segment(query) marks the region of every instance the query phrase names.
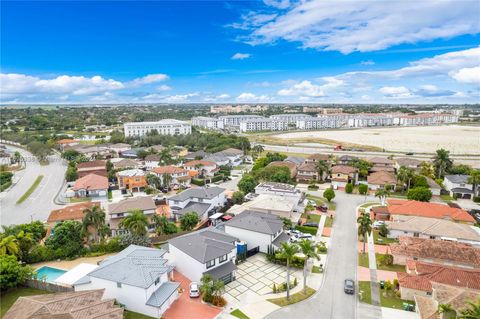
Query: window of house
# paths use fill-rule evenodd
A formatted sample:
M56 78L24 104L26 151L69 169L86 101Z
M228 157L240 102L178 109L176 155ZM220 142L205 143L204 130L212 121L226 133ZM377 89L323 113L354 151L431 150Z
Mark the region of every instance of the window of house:
M117 217L123 217L124 215L124 213L119 213L118 212Z
M117 283L117 288L122 288L122 283L118 282Z
M213 267L215 264L215 259L211 260L206 263L206 267L207 269Z
M227 260L227 254L225 255L220 257L219 259L219 263L221 263Z
M419 237L419 233L414 233L414 237Z

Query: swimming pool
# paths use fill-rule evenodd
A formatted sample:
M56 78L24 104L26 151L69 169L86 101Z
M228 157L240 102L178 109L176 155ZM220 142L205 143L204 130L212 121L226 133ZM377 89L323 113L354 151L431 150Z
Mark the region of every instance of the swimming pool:
M51 267L45 266L44 266L36 270L37 274L37 279L40 280L44 280L48 282L53 282L67 271Z

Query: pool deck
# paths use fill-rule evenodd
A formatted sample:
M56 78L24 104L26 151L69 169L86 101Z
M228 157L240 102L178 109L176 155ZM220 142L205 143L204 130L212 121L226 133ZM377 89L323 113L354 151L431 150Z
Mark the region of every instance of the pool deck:
M45 262L32 264L31 266L35 269L42 268L40 267L46 266L59 269L68 271L69 270L82 263L88 263L96 265L100 261L101 261L110 256L116 255L116 252L111 254L106 254L101 256L91 257L84 257L78 258L74 260L62 260Z

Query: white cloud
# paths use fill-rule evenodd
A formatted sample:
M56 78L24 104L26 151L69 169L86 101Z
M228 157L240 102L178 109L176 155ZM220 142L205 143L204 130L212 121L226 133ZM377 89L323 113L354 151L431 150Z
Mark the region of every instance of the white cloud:
M228 94L221 94L216 97L219 99L226 99L230 98L230 95Z
M376 63L372 60L367 60L365 61L361 61L361 63L359 64L366 66L376 65L374 64Z
M237 96L236 99L239 102L267 102L271 100L272 99L268 96L266 95L256 95L252 93L246 92L244 92Z
M475 84L480 85L480 66L476 66L478 67L467 68L463 68L455 72L452 72L451 75L453 78L459 82L464 83Z
M291 4L289 0L264 0L264 2L266 5L274 7L280 9L284 9L288 8Z
M129 84L133 86L140 86L142 85L156 83L164 81L170 78L165 74L150 74L143 77L137 78L131 81Z
M242 17L242 22L230 25L235 28L248 30L249 34L242 39L246 42L254 45L263 44L268 44L281 40L300 42L304 48L312 48L329 51L339 51L345 54L357 51L364 52L385 49L395 45L415 43L437 39L445 39L460 35L480 33L480 21L478 17L479 3L475 0L466 0L462 1L452 0L439 1L427 0L416 2L414 6L410 1L336 1L334 6L330 1L318 0L298 1L290 10L281 11L277 9L269 15L264 12L252 12Z
M395 87L387 86L379 89L379 92L388 97L395 98L407 98L412 97L412 94L409 89L403 86Z
M233 60L242 60L247 59L251 57L251 54L247 53L236 53L230 58Z
M318 79L327 82L321 85L314 84L310 81L306 80L299 82L295 83L289 87L278 91L277 94L281 96L300 96L317 97L321 97L325 96L327 91L332 90L344 85L344 81L340 79L333 77L323 77ZM283 83L291 83L290 81L286 81Z
M166 85L161 85L157 87L156 90L159 91L169 91L173 89L170 86Z

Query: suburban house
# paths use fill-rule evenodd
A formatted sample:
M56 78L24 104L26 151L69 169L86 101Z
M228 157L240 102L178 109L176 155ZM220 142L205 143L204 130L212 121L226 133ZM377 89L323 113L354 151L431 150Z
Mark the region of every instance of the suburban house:
M105 158L110 158L114 155L108 145L104 144L88 145L79 144L77 145L69 146L65 146L63 150L72 149L84 155L88 158L92 158L91 159L100 157Z
M188 213L193 212L197 213L197 214L201 220L205 220L218 209L224 206L226 202L225 189L218 187L201 187L199 188L192 188L185 190L178 194L169 198L168 199L168 204L174 218L178 220L182 216Z
M68 147L75 146L79 144L79 141L72 139L61 139L56 142L58 146L59 146L62 151L66 149Z
M253 199L240 205L236 205L230 208L227 212L237 215L247 210L276 215L277 216L291 219L295 224L299 219L301 214L304 210L305 206L305 200L303 199L299 200L293 197L264 194L255 194Z
M108 147L119 156L121 156L123 152L125 152L131 149L131 145L124 143L115 143L117 144L112 144Z
M415 216L395 215L393 219L395 221L388 222L389 238L397 238L403 236L425 238L442 240L455 241L480 246L480 228L462 223L457 223L449 220Z
M389 188L394 191L395 187L396 187L397 179L394 173L383 171L377 171L379 172L374 172L368 175L367 178L367 182L370 190L377 191L375 190Z
M349 183L355 184L358 179L358 169L354 167L343 165L337 165L332 167L331 174L331 183L334 188L343 188Z
M439 185L431 178L427 176L425 176L426 181L430 190L431 191L433 196L440 196L441 194L442 187Z
M124 309L115 303L115 299L109 298L105 291L107 290L102 287L95 290L88 290L76 292L68 292L28 296L23 296L19 297L3 317L5 319L49 318L71 318L94 319L99 318L120 319L124 318Z
M474 223L475 219L466 211L460 208L451 207L445 204L424 202L410 200L394 199L387 199L387 206L390 217L396 215L404 215L426 217L432 218L445 219L459 222Z
M480 293L478 291L446 285L436 283L432 283L432 296L427 297L417 295L413 296L416 304L416 311L419 315L421 319L441 319L441 315L438 311L440 304L449 304L457 313L458 316L461 311L467 307L469 301L476 300L480 297Z
M199 175L203 175L208 177L212 177L217 170L217 165L215 162L203 160L192 160L194 161L190 161L183 164L183 167L187 170L191 171L195 171L199 173Z
M290 178L296 179L295 178L297 174L297 167L294 163L290 162L282 161L273 161L266 166L269 167L287 167L290 173Z
M297 172L296 181L300 183L308 183L312 181L317 181L318 178L318 174L315 163L310 162L310 163L305 162L297 167Z
M144 160L145 166L146 169L148 170L152 170L152 169L157 167L161 165L159 164L160 160L160 155L156 154L149 154L151 155L147 155Z
M106 167L106 161L102 160L94 160L94 161L79 163L77 165L77 169L78 177L80 178L92 173L98 175L107 177L108 175Z
M121 153L121 157L126 158L137 159L138 157L138 151L143 150L142 148L136 148L134 149L130 149L125 151Z
M102 197L106 198L108 194L109 183L107 177L91 173L87 175L80 178L76 180L72 188L74 192L76 197L84 198L85 197Z
M60 209L52 210L47 220L50 227L54 227L58 223L68 220L77 221L82 221L85 215L84 210L91 209L95 206L100 206L100 202L91 201L89 202L83 202L76 204L70 205Z
M178 297L178 291L179 283L173 281L173 267L167 258L167 252L162 249L151 248L133 245L131 245L117 254L106 259L100 262L98 267L87 275L73 284L75 291L81 291L101 288L105 289L104 298L114 298L128 310L146 315L151 317L160 318L163 314Z
M308 158L304 161L310 163L317 163L321 161L325 161L325 162L330 164L331 162L331 156L327 154L320 154L316 153L318 154L313 154L307 157Z
M480 293L480 269L468 269L429 263L414 261L410 261L407 266L407 273L397 273L401 296L401 299L410 300L414 300L414 296L431 296L433 292L433 285L434 283L476 290L477 293Z
M136 192L143 191L148 184L146 179L146 175L144 171L139 169L131 169L117 172L116 175L118 183L119 189L124 192L128 191L132 192Z
M191 152L184 156L184 160L186 161L199 160L204 158L209 155L211 154L202 150L198 150L200 151Z
M359 160L359 158L354 156L347 155L343 155L337 159L337 164L342 165L350 165L354 162Z
M294 163L297 167L304 163L305 162L305 158L294 156L289 156L283 161Z
M155 213L157 207L156 206L153 197L147 196L139 196L125 199L118 202L109 204L108 209L108 215L110 216L109 225L113 236L128 233L128 230L120 228L120 224L124 217L129 215L130 211L135 210L139 210L143 212L147 217L150 223L151 219Z
M391 167L393 168L395 163L394 161L387 158L379 157L372 157L374 158L369 158L368 161L369 162L374 166L372 167Z
M474 195L473 189L473 185L468 182L468 175L445 175L443 183L446 190L449 191L451 196L456 198L465 199L472 199Z
M116 159L111 161L114 167L114 169L119 170L133 169L137 169L140 168L141 164L137 161L133 159L128 159L122 158L124 159Z
M204 274L208 274L227 283L235 280L236 272L236 268L235 261L237 253L236 242L238 242L237 238L211 227L171 239L168 243L168 250L174 261L176 270L192 281L199 282Z
M289 197L295 199L299 202L303 201L305 198L305 194L301 190L297 189L294 185L282 183L270 182L259 183L255 188L255 193L258 194L274 195L276 196Z
M227 158L229 162L228 165L232 167L242 164L244 155L244 152L241 150L233 148L229 148L222 151L215 153L211 154L214 156L223 156Z
M394 165L397 170L401 168L402 166L404 167L411 168L415 170L416 170L420 169L422 162L422 161L416 159L410 158L397 158L399 159L395 159L395 165Z
M186 186L190 184L191 178L189 174L189 171L180 167L170 165L168 166L160 166L152 169L151 173L157 175L161 180L163 185L164 181L163 180L165 174L170 176L171 180L170 185L174 184Z
M390 252L394 259L393 264L407 265L408 260L436 263L442 265L468 268L480 268L480 249L468 244L449 241L443 241L412 237L399 237L399 243L389 244Z
M244 211L225 223L225 231L226 233L239 239L247 244L247 250L255 249L258 248L260 252L267 253L275 249L279 249L281 246L281 242L288 242L291 237L283 232L283 221L278 216L270 214L251 211Z
M229 158L222 154L211 154L203 158L203 161L206 161L214 163L218 166L228 166L230 165L230 161Z

